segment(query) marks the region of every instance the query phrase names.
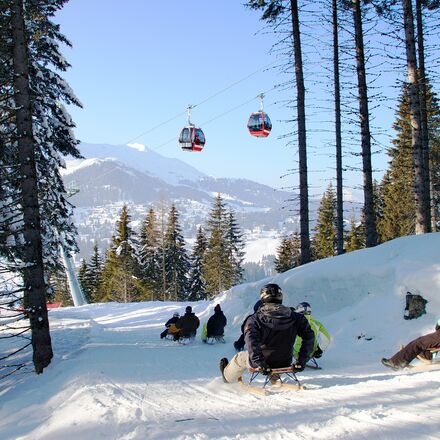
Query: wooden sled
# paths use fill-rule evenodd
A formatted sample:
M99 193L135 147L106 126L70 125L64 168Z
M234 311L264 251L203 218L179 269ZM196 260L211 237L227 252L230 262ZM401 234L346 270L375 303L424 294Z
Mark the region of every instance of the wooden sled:
M270 373L264 376L265 380L262 387L257 387L252 384L257 377L261 374L261 370L250 367L248 370L251 376L248 382L243 382L242 378L239 379L239 383L241 387L255 394L263 395L267 395L268 384L277 388L283 388L297 391L305 388L298 379L295 373L293 366L271 369Z
M424 364L428 365L439 364L440 366L440 347L430 348L429 350L432 356L432 359L427 359L424 357L420 355L417 356L417 359L421 361Z

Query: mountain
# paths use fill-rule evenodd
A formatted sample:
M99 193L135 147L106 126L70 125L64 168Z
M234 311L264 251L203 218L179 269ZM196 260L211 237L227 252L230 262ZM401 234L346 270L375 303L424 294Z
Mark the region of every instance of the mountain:
M295 212L295 208L289 200L295 199L295 195L286 191L281 191L247 179L213 178L179 160L167 158L150 150L125 146L81 144L80 149L85 158L66 161L66 168L62 173L66 187L75 193L70 199L76 207L75 216L79 232L80 257L88 257L96 240L103 251L108 245L120 210L124 203L128 204L134 227L138 226L152 205L158 213L162 205L166 211L173 202L181 215L181 222L184 235L189 243L193 240L199 225L204 225L215 196L220 193L228 206L235 211L240 225L249 244L262 237L265 241L265 254L274 253L280 236L297 228L297 219L288 212ZM255 259L255 242L251 256ZM284 209L287 205L292 208L288 211Z

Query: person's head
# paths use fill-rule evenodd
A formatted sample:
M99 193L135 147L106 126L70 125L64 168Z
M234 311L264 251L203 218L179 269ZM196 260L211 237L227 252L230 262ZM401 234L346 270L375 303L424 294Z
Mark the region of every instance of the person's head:
M187 306L185 310L185 313L192 313L192 308L191 306Z
M438 330L440 330L440 319L438 319L438 321L436 323L435 329Z
M263 303L272 303L281 304L283 299L283 293L279 285L271 283L264 286L263 287L260 291L260 298Z
M310 315L311 313L311 307L309 303L307 302L302 302L298 304L295 310L298 313L300 313L304 315Z
M177 312L176 311L173 315L173 317L175 317L179 318L180 316L181 315Z
M214 309L214 312L218 313L221 312L221 308L219 304L217 304Z

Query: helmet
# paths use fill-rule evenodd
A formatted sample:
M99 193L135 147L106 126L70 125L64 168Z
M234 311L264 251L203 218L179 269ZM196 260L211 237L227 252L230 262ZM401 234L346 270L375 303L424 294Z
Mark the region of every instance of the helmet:
M296 308L296 312L299 313L306 315L310 315L311 313L311 307L309 303L307 302L302 302L298 304Z
M279 285L275 284L268 284L264 286L263 287L260 292L260 298L263 303L276 303L281 304L282 302L283 297L283 293Z
M177 312L176 311L173 315L173 317L180 317L180 314Z

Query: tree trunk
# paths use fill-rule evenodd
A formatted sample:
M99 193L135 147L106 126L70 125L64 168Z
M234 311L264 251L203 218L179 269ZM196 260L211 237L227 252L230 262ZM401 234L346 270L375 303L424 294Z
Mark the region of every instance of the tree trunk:
M300 225L301 255L300 264L307 264L311 259L309 228L308 184L307 179L307 159L306 136L305 99L305 92L301 46L297 0L291 0L291 13L293 37L295 70L297 93L298 138L300 190Z
M428 118L427 95L427 81L425 67L424 36L423 25L422 4L422 0L416 0L416 12L417 34L419 69L420 109L422 136L423 169L424 177L424 197L425 209L428 216L428 230L431 231L436 229L435 210L435 206L431 199L431 194L430 159L429 137Z
M420 112L419 87L415 42L414 25L414 21L411 0L402 0L403 4L405 40L406 44L407 68L409 89L410 105L410 115L412 131L412 143L414 166L415 175L414 182L416 210L416 223L415 228L416 234L421 234L429 232L428 222L429 214L426 209L424 185L425 187L425 182L423 170L422 130Z
M358 83L359 105L361 128L361 139L362 149L363 171L364 209L365 223L366 247L374 247L377 243L377 235L374 206L373 185L372 175L371 152L371 139L369 121L369 116L368 99L366 77L363 36L361 7L360 0L353 0L353 7L355 34L356 59Z
M337 254L340 255L344 252L344 235L343 212L343 187L342 164L342 148L341 125L341 109L340 86L339 63L338 21L337 0L332 0L333 30L333 51L334 55L333 59L334 67L334 82L335 104L335 116L336 170L336 215L337 237L336 247L337 249Z
M13 41L14 96L16 108L16 118L21 200L23 215L23 233L25 244L23 251L24 262L26 266L23 270L23 280L25 289L24 304L29 316L32 335L33 358L36 374L42 373L44 368L48 366L53 356L46 303L46 288L44 274L38 192L38 185L34 149L34 145L29 80L29 63L27 41L23 13L23 0L14 0L12 13Z

